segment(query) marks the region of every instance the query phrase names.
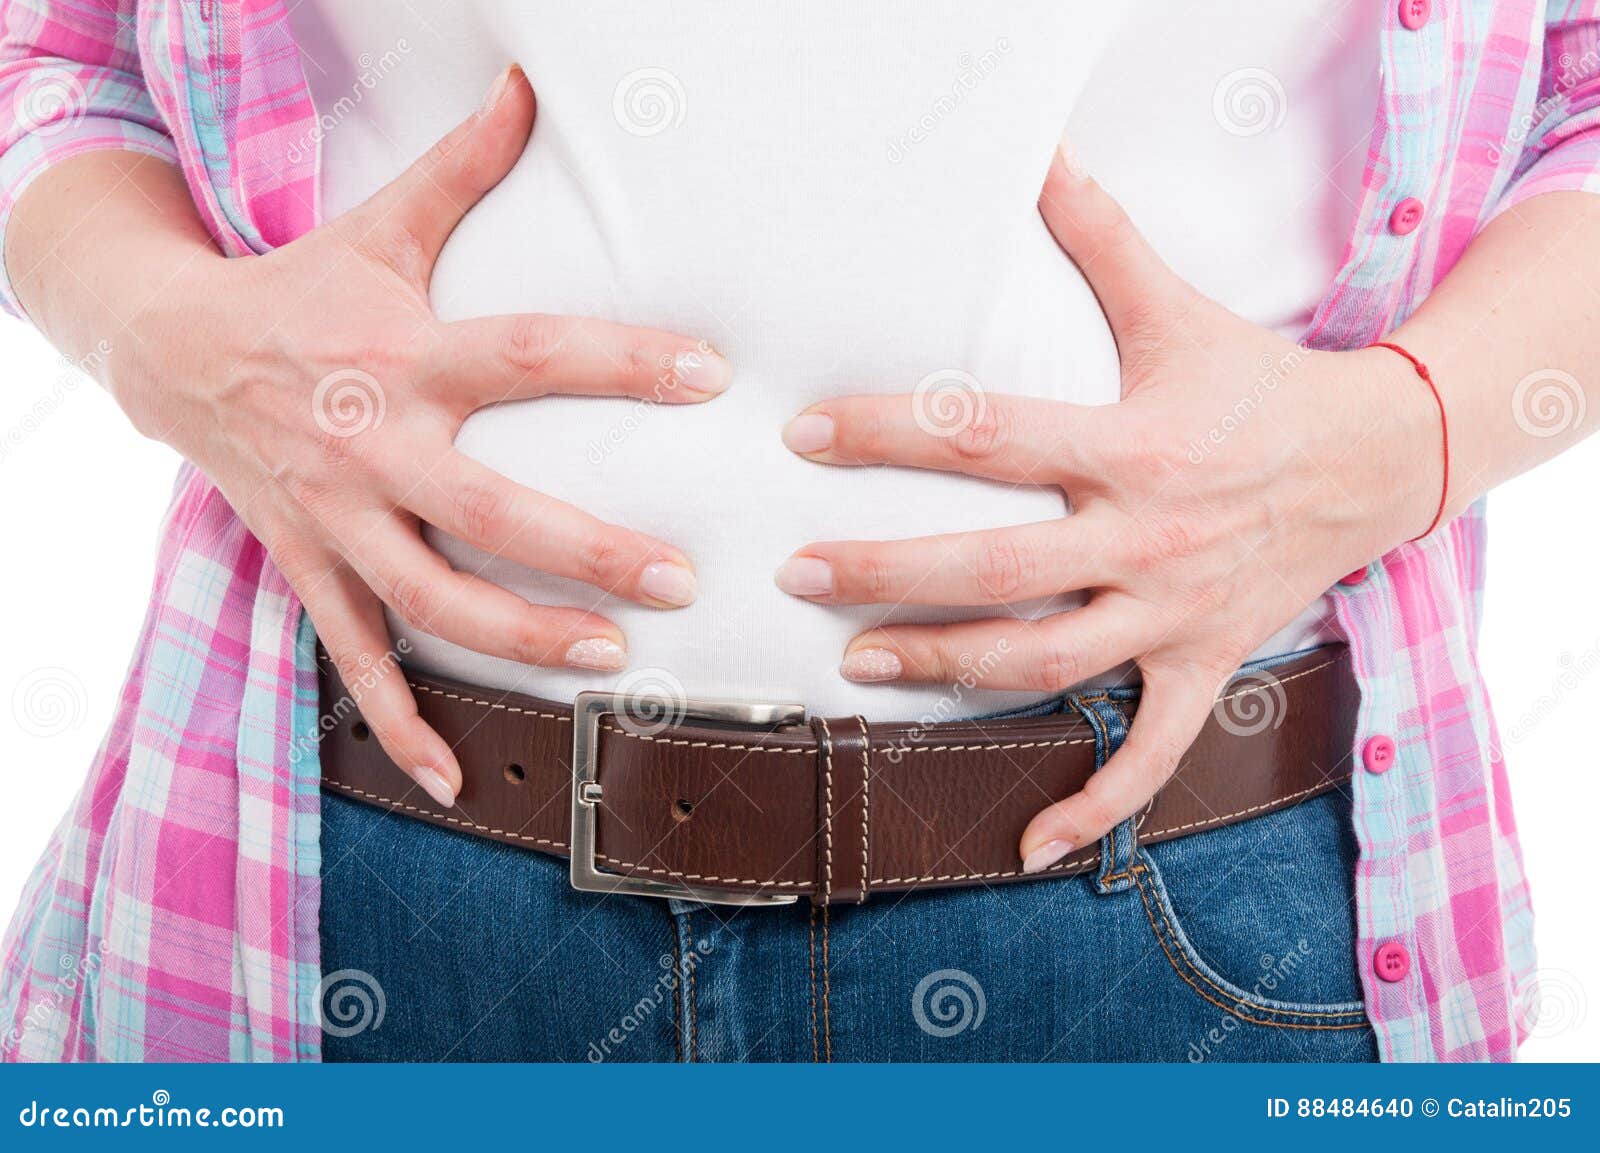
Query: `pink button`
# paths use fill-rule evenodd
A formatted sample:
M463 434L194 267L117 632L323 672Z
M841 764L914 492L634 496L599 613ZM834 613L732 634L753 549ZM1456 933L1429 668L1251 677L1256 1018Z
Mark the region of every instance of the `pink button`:
M1363 764L1368 771L1377 774L1386 773L1395 763L1396 747L1394 741L1388 736L1380 735L1369 738L1365 743L1362 750Z
M1390 229L1395 235L1404 236L1414 231L1423 220L1424 208L1421 201L1415 198L1406 198L1399 203L1392 212L1389 222Z
M1426 24L1431 14L1431 0L1400 0L1398 11L1399 19L1403 27L1409 30L1415 30Z
M1340 578L1339 582L1341 585L1350 586L1358 585L1364 582L1367 576L1367 569L1363 569L1352 572Z
M1373 960L1374 971L1379 978L1387 982L1398 982L1406 978L1409 972L1411 961L1408 950L1399 941L1391 941L1383 944L1376 950Z

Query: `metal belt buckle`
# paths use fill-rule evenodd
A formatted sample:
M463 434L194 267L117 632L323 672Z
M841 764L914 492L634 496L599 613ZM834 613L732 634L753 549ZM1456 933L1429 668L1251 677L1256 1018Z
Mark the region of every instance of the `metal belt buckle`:
M574 890L679 899L715 904L746 906L793 904L797 895L704 890L667 881L602 872L596 867L597 819L603 789L598 780L598 750L601 719L609 715L634 716L657 724L663 715L675 716L679 721L698 720L721 724L774 728L807 721L804 705L668 699L657 696L628 693L583 692L574 700L573 781L571 800L572 831L571 836L570 879Z

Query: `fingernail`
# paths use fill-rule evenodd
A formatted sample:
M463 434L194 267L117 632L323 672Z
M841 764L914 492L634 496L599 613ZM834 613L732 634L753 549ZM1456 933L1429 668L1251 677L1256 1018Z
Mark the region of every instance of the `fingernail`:
M1058 153L1064 168L1068 175L1079 182L1088 178L1088 171L1078 154L1064 142L1058 145Z
M677 607L687 606L697 598L697 581L693 572L680 565L658 561L645 568L640 577L640 590L643 595L657 602Z
M441 775L429 767L420 766L413 769L413 778L437 804L448 809L454 807L456 802L456 792Z
M565 653L564 660L568 666L597 671L619 671L627 666L627 656L624 647L609 639L604 637L581 640L573 644Z
M703 348L679 353L675 359L673 373L674 379L690 390L713 395L723 393L732 383L732 365L724 358L707 346Z
M848 680L865 683L888 681L899 678L903 672L903 666L898 656L889 650L878 648L863 648L847 655L841 666L841 674Z
M776 583L781 590L794 596L819 596L831 594L833 590L833 572L831 564L821 558L807 557L791 557L780 566L776 573Z
M513 64L503 71L497 78L484 98L480 111L480 116L487 115L493 111L510 87L514 77L521 73L520 65Z
M1040 872L1057 863L1072 851L1073 846L1067 841L1056 839L1039 846L1027 855L1023 862L1023 874L1032 874Z
M810 454L827 450L833 444L835 427L832 418L824 414L808 413L792 419L783 429L783 441L791 451L801 454Z

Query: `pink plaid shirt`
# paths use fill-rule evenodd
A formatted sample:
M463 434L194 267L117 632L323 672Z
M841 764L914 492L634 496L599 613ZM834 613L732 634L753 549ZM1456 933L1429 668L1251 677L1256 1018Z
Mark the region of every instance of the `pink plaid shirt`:
M314 746L317 718L311 630L284 579L206 479L186 468L163 531L160 576L115 722L81 795L31 879L5 940L0 995L0 1053L9 1059L317 1059L319 865L317 766L290 748ZM1338 619L1350 642L1363 697L1352 759L1370 736L1389 735L1398 747L1393 768L1353 779L1359 957L1369 1013L1385 1059L1510 1059L1535 1012L1531 914L1499 744L1476 656L1486 533L1481 504L1424 540L1384 555L1361 583L1337 589ZM1357 222L1339 272L1304 339L1313 348L1351 348L1378 339L1412 311L1491 218L1544 191L1600 188L1600 0L1370 0L1383 7L1382 93ZM312 107L282 0L0 0L0 246L15 198L50 164L88 149L129 148L178 162L219 245L234 256L265 251L311 229L319 218ZM1397 943L1414 961L1400 981L1383 980L1374 969L1379 950ZM1409 233L1390 227L1391 214L1408 197L1422 203L1422 225ZM0 274L0 300L16 311L16 299Z

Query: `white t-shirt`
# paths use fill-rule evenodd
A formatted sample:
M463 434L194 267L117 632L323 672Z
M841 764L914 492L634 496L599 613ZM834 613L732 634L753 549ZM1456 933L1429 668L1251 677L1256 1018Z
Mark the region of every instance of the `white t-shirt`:
M1028 704L1035 696L930 686L854 686L837 669L849 638L879 622L969 619L995 610L817 606L778 591L772 573L796 549L815 540L898 538L1031 522L1064 514L1063 493L913 470L825 468L791 455L779 441L783 423L812 403L836 395L971 387L1099 405L1119 398L1117 350L1093 294L1041 224L1035 201L1064 128L1182 271L1226 304L1294 336L1329 282L1353 215L1360 170L1328 173L1327 157L1365 142L1339 138L1376 107L1376 22L1344 44L1323 35L1337 3L1254 5L1244 40L1229 39L1242 22L1174 3L1143 6L1138 20L1170 7L1169 21L1137 33L1125 6L972 0L598 0L578 6L549 0L305 0L293 16L322 123L324 211L329 218L362 202L470 112L505 63L521 62L539 95L539 118L527 154L454 234L434 275L433 304L444 319L531 310L588 315L707 337L733 362L734 387L706 406L649 408L629 400L554 398L496 406L467 422L459 446L516 481L683 548L698 569L700 599L686 610L654 611L432 535L449 559L534 601L592 607L627 633L632 670L619 676L522 667L390 626L413 642L413 665L487 686L564 700L589 687L665 687L695 696L795 700L824 715L861 713L872 719L970 716ZM1268 71L1281 84L1291 121L1249 137L1212 115L1212 85L1232 68ZM1315 605L1261 655L1302 648L1326 637L1325 610ZM1009 610L1036 616L1082 603L1065 597ZM1153 64L1152 37L1178 66ZM1213 21L1230 36L1193 34Z

